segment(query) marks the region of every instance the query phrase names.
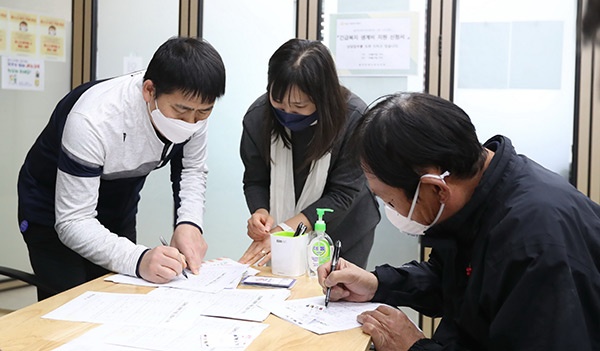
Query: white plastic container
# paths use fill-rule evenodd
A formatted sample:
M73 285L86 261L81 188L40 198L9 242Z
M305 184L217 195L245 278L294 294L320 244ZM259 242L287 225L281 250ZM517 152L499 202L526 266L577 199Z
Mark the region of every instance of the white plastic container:
M272 233L270 237L271 239L271 269L273 274L284 276L300 276L306 274L306 269L307 253L306 248L309 241L309 235L306 234L294 237L294 232L288 231L281 231L283 232Z

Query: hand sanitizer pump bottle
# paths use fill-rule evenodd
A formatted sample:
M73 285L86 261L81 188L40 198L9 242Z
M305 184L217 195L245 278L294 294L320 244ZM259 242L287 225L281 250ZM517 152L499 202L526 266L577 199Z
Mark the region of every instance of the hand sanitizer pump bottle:
M331 249L333 246L332 240L326 232L326 224L323 219L324 213L327 212L333 212L333 209L323 208L316 208L318 219L315 223L314 227L315 237L309 242L308 246L307 259L308 268L307 272L310 277L317 277L317 268L331 259Z

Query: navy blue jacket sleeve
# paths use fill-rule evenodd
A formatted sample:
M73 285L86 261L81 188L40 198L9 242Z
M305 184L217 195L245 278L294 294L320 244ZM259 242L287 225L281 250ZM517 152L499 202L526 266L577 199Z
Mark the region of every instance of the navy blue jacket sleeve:
M374 273L377 277L379 282L378 289L372 301L381 302L394 306L407 306L412 308L419 312L431 317L440 316L443 310L441 280L440 274L441 268L434 249L429 260L425 262L421 262L413 261L396 268L386 264L381 266L376 267Z

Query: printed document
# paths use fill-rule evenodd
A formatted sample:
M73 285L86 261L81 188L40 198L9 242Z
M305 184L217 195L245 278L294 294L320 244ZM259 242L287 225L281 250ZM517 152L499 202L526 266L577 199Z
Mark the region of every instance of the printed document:
M151 283L141 278L133 277L121 274L116 274L105 278L105 280L119 283L143 286L160 287L169 287L202 292L216 293L221 291L226 288L235 288L238 284L248 269L248 265L242 264L229 259L224 260L204 262L201 267L199 275L195 275L188 272L188 279L180 275L170 282L162 284Z
M191 324L198 316L192 302L178 299L155 298L146 294L128 294L88 291L43 316L43 318L103 324L107 323L151 326L158 324L174 327L178 327Z
M81 336L58 348L54 351L77 351L82 350L105 351L123 351L146 350L169 351L173 350L184 351L200 350L205 351L219 351L223 350L232 351L244 350L255 340L268 325L260 323L248 322L208 317L200 317L194 323L183 328L173 329L164 327L160 325L152 326L142 326L107 324L102 325L91 330Z
M270 304L262 307L269 308L272 313L303 328L318 334L323 334L355 328L361 326L355 319L360 313L375 309L382 304L378 303L330 302L326 308L323 296L309 298L290 300L275 304Z
M222 317L252 321L264 321L270 313L268 309L261 307L261 304L268 301L269 303L281 302L290 296L290 291L286 289L228 289L216 294L198 292L186 290L166 288L158 288L148 293L148 295L157 298L164 299L168 301L173 299L191 302L198 314L206 316Z

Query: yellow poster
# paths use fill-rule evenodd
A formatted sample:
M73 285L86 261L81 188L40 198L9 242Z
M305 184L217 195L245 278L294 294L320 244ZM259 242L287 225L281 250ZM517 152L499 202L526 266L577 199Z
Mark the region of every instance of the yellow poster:
M5 9L0 8L0 53L5 52L7 49L7 37L8 17L8 11Z
M11 32L10 47L11 52L15 53L32 55L36 55L36 42L37 20L37 15L23 12L16 12L10 11L10 28Z
M40 32L40 53L43 57L58 60L65 60L65 49L64 51L66 33L65 32L65 20L57 18L48 17L44 16L40 16L39 26Z

